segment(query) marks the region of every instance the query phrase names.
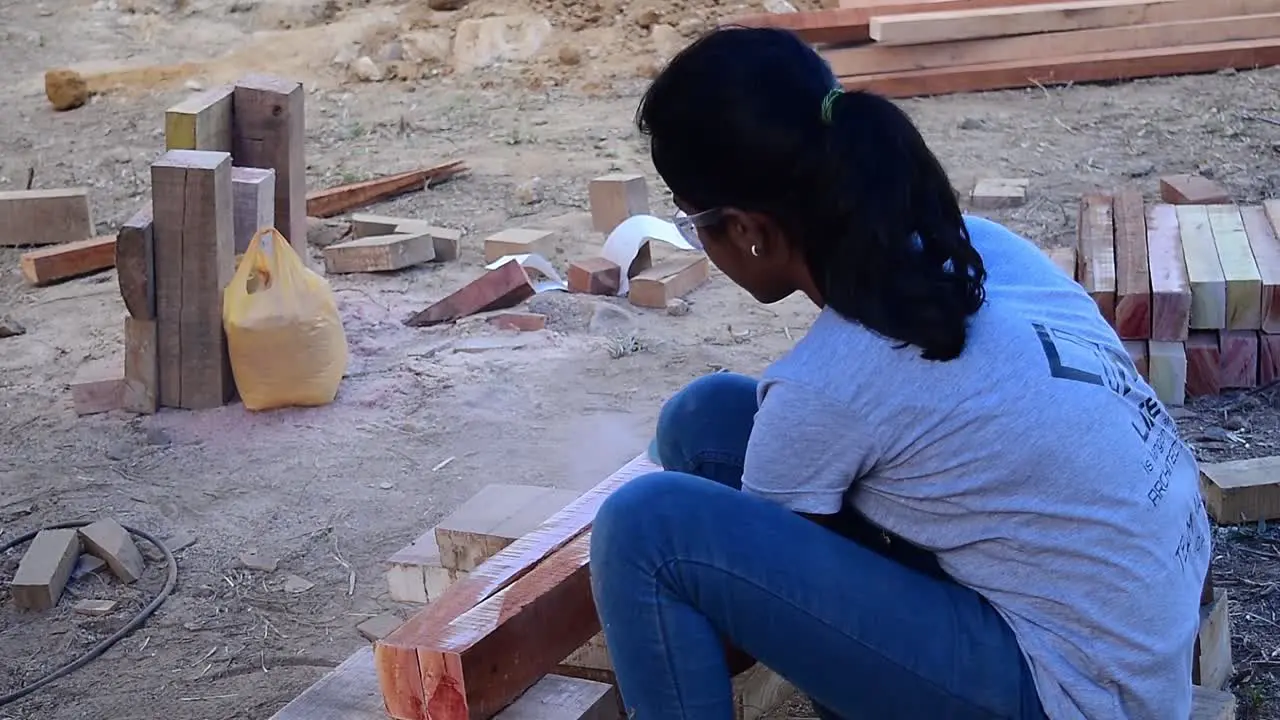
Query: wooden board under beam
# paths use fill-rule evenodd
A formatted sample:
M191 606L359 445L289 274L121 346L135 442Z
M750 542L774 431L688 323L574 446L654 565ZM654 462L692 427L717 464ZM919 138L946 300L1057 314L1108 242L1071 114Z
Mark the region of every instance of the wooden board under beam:
M1116 318L1116 276L1112 198L1106 195L1090 194L1081 198L1078 220L1078 242L1077 246L1078 280L1096 303L1103 317L1114 327Z
M872 38L882 44L909 45L1046 33L1055 33L1099 28L1209 19L1227 16L1280 12L1280 0L1215 0L1211 3L1200 0L1086 0L1078 2L1047 3L1023 7L1003 7L944 11L906 15L884 15L871 18L869 32Z
M1211 205L1206 208L1226 286L1226 322L1223 328L1233 330L1258 330L1261 326L1262 281L1253 255L1240 211L1235 205Z
M111 268L115 263L115 236L105 236L50 246L24 253L20 258L21 271L28 282L37 286L45 285Z
M869 21L874 15L895 14L961 9L971 9L1035 4L1045 0L873 0L852 6L821 10L790 13L760 13L735 17L723 24L750 27L788 29L807 42L815 44L865 42L870 40Z
M1262 285L1262 331L1280 335L1280 200L1269 200L1263 206L1246 207L1241 210L1252 252L1258 267Z
M1205 206L1176 206L1176 210L1186 267L1192 294L1192 303L1189 325L1190 329L1220 329L1225 327L1227 302L1226 283Z
M1280 37L1188 46L1173 48L1086 54L921 70L839 77L843 87L849 90L868 90L892 98L909 97L1130 79L1159 76L1218 72L1224 69L1250 69L1280 64Z
M1115 328L1122 339L1147 339L1151 337L1151 281L1148 257L1148 244L1144 202L1141 193L1128 188L1117 193L1114 198L1113 207L1115 250L1116 296L1116 313Z
M1152 340L1184 342L1188 333L1192 298L1175 206L1167 204L1156 204L1147 208L1146 219L1148 263L1151 286Z
M567 544L589 527L602 503L616 490L637 476L660 469L645 455L640 455L540 525L538 530L517 540L490 558L473 572L455 582L439 599L411 618L401 627L376 644L375 653L379 682L390 715L395 718L417 720L425 718L426 692L415 640L451 623L528 572L540 562Z

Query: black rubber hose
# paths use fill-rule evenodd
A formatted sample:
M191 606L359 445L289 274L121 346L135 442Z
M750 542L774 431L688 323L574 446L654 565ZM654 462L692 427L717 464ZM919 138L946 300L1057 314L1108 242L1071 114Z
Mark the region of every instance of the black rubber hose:
M0 708L34 692L40 688L77 670L103 654L116 643L138 628L154 613L173 591L176 585L178 569L176 560L168 548L149 533L127 526L123 526L126 531L143 539L155 546L163 553L168 567L166 582L158 595L127 624L77 659L44 676L32 683L0 697ZM42 530L81 528L87 526L91 522L68 522L49 526L25 534L0 545L0 554L31 540Z

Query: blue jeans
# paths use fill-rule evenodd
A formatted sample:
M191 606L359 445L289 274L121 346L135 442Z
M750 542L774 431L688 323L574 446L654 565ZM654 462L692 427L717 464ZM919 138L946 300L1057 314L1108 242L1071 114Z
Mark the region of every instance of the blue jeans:
M591 542L591 584L624 703L635 720L733 720L734 714L726 643L756 658L812 698L824 718L854 720L1042 720L1044 716L1032 679L1011 629L985 599L947 577L931 554L888 537L851 511L839 517L832 531L769 501L740 492L744 455L756 408L755 379L723 372L697 379L665 404L658 423L657 444L664 471L636 478L605 501L595 521Z

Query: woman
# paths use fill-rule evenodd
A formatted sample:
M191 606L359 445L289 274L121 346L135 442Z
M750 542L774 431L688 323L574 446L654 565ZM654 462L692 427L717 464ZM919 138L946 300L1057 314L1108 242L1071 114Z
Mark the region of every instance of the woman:
M908 118L894 104L868 93L841 93L827 65L809 48L786 31L735 28L714 31L679 54L649 88L637 116L657 169L672 190L684 224L723 273L764 304L801 292L822 310L806 336L758 380L726 373L699 379L671 399L661 411L656 443L664 471L638 478L607 500L596 519L591 548L594 593L625 704L637 720L731 720L730 676L755 658L791 681L831 718L1169 720L1189 717L1192 650L1210 543L1194 459L1091 299L1030 243L991 221L962 216L948 178Z

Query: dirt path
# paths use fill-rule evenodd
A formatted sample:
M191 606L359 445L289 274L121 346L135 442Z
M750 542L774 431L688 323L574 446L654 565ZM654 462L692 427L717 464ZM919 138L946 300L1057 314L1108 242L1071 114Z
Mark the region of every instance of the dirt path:
M406 329L399 320L469 277L480 264L479 239L499 228L522 225L559 229L561 263L599 243L586 214L586 180L614 169L650 172L643 145L630 124L644 75L672 44L730 7L682 11L656 3L532 4L556 29L530 63L463 74L440 74L439 58L382 63L411 81L346 84L349 59L331 66L334 55L395 56L386 47L427 48L457 20L413 6L288 2L142 4L142 0L105 0L66 7L0 0L0 62L12 79L0 89L0 189L20 188L33 167L36 187L90 185L99 232L110 232L147 199L148 164L162 148L162 111L194 86L217 82L256 67L307 81L308 179L314 188L457 157L474 168L469 176L377 208L465 230L462 261L383 278L334 279L352 351L352 366L335 405L252 416L236 405L205 413L167 411L151 418L73 416L66 387L80 364L119 352L122 310L113 273L32 291L19 278L16 251L0 249L0 309L28 327L25 335L0 343L0 542L42 525L111 515L165 538L189 533L197 542L181 551L179 588L147 625L75 675L0 711L0 718L266 718L363 642L353 628L368 614L411 611L388 600L380 562L488 482L517 482L585 489L644 446L661 400L689 379L721 367L756 373L801 335L813 312L797 299L762 308L720 276L691 296L691 313L678 317L579 296L539 297L532 302L552 318L548 331L519 337L496 335L480 322L439 329ZM1157 173L1197 171L1214 176L1244 201L1280 196L1280 128L1243 116L1279 114L1280 70L1113 86L998 93L906 102L963 191L979 176L1030 177L1032 201L995 217L1047 246L1071 241L1079 193L1133 182L1151 195ZM1220 536L1219 579L1233 591L1240 693L1247 718L1280 718L1276 686L1275 566L1258 560L1280 546L1268 528ZM67 608L32 617L0 606L0 693L33 680L119 628L161 586L162 569L153 563L145 580L128 590L90 579L71 586L73 596L120 598L123 610L102 619L73 616ZM54 115L43 100L39 78L46 67L85 62L169 63L211 58L241 50L159 88L107 94L76 111ZM1275 452L1278 403L1273 393L1261 392L1186 411L1182 420L1206 459ZM273 574L243 569L237 555L251 549L280 560ZM669 209L659 180L650 176L655 212ZM288 574L315 583L304 593L285 592ZM479 17L500 7L480 0L460 14ZM581 33L580 57L562 49L569 31ZM295 29L265 38L250 29ZM17 562L0 556L0 577Z

